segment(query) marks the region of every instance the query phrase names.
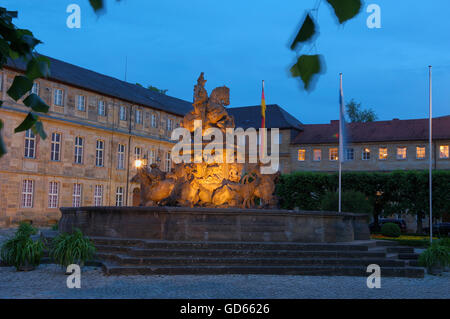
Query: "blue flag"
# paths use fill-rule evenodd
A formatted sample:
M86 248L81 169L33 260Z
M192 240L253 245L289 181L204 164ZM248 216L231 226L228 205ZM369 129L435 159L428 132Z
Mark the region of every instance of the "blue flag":
M344 100L342 84L342 74L340 74L340 92L339 101L340 105L339 124L339 160L343 163L346 159L345 155L346 143L347 143L346 132L345 110Z

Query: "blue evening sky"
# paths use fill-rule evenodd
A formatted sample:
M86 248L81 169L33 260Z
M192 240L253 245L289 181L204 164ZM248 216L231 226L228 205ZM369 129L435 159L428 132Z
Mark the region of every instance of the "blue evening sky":
M168 90L169 95L192 101L193 86L200 72L205 72L209 93L215 86L226 85L231 89L231 106L258 105L261 97L261 80L265 80L266 103L277 103L305 123L325 123L338 118L338 73L344 73L344 95L347 102L352 98L375 110L381 120L428 117L428 65L433 64L433 110L436 117L450 114L450 0L421 1L417 0L366 0L360 15L341 26L337 24L329 5L323 0L318 13L320 34L312 51L325 55L327 70L319 79L314 91L308 93L300 89L299 79L289 78L288 69L296 55L287 48L306 10L314 7L316 0L289 1L261 0L166 0L162 1L138 0L107 1L107 12L99 17L95 15L86 0L6 0L0 6L19 11L19 18L14 22L21 27L29 29L44 43L38 46L38 52L124 80L126 55L128 60L127 81L153 85ZM366 25L366 6L373 2L381 7L381 29L369 29ZM71 2L81 6L81 29L68 29L66 8Z

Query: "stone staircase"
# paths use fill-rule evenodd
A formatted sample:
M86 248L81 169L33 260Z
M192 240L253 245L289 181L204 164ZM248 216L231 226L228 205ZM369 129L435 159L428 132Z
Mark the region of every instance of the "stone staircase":
M136 239L125 239L98 237L91 237L97 249L97 257L102 263L106 275L170 275L193 274L201 275L206 274L259 274L282 275L318 275L341 276L369 276L366 271L369 264L378 264L381 268L381 276L424 278L425 270L417 265L417 256L412 247L396 246L396 242L378 241L356 241L349 243L281 243L259 242L194 242L172 241L156 241Z

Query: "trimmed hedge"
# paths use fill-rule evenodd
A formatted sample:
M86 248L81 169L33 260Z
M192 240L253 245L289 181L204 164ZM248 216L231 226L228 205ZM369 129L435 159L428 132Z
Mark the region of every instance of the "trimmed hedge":
M355 191L363 193L372 204L374 216L382 214L389 215L393 213L426 214L429 210L429 204L428 171L395 171L391 172L342 172L342 191ZM338 173L308 172L295 172L290 174L282 175L277 184L276 191L281 208L290 209L298 208L304 210L320 210L323 196L328 192L336 192L338 187ZM434 170L433 175L433 216L438 217L446 212L450 212L450 171L444 170Z
M399 237L401 234L401 230L399 226L397 224L393 223L384 223L381 228L381 232L383 236L392 237Z
M342 193L342 211L345 212L360 213L364 213L371 214L373 211L373 207L371 202L363 193L355 191L346 191ZM339 196L337 192L328 192L323 195L320 206L321 210L326 211L338 211L338 206Z

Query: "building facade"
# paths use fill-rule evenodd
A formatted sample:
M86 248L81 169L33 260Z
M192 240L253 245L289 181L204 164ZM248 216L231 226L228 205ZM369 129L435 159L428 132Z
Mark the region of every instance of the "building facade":
M395 119L391 121L379 121L367 123L348 123L347 128L347 138L348 142L344 151L344 161L342 165L342 170L357 171L380 171L407 170L423 170L429 167L428 119L401 120ZM331 121L330 124L315 124L303 125L303 129L294 139L291 144L291 171L315 171L334 172L338 170L339 140L338 136L339 128L339 121ZM433 148L432 163L433 169L450 169L449 149L450 145L450 116L433 118Z
M0 112L4 125L2 132L8 153L0 159L0 224L7 225L30 219L37 224L55 223L60 217L59 207L70 206L136 205L139 184L129 182L136 172L134 160L146 157L149 163L157 163L162 170L168 171L171 166L170 151L174 143L169 140L172 130L179 126L184 113L191 109L190 103L147 90L124 82L56 60L51 58L52 78L36 80L33 89L50 107L49 112L40 116L48 137L44 140L30 130L14 134L14 129L22 122L29 110L21 101L13 101L6 93L15 76L23 72L24 66L10 62L0 73L0 93L4 102Z
M191 102L168 96L58 60L50 58L52 75L47 79L37 79L31 92L38 94L50 107L49 112L40 116L47 134L45 141L31 131L14 133L14 129L22 122L29 110L20 100L16 102L5 93L11 85L15 76L24 72L26 65L11 60L0 73L0 95L3 102L0 112L4 125L2 132L8 153L0 159L0 226L6 226L27 220L39 225L56 223L60 216L59 206L133 206L139 203L139 185L131 181L136 172L135 161L146 158L149 164L156 163L162 171L169 171L172 166L170 152L174 144L170 139L172 131L179 126L184 115L193 109ZM363 171L388 171L400 169L428 169L428 120L393 120L368 123L350 123L347 130L349 143L345 152L344 170ZM286 174L295 171L312 171L335 172L338 167L338 121L332 121L328 124L304 124L275 103L266 106L266 125L268 129L278 128L279 171ZM450 141L450 116L433 119L433 169L450 169L449 149ZM226 110L234 118L235 126L245 129L260 127L260 105L242 107L231 107ZM267 140L270 147L271 138L269 133Z

